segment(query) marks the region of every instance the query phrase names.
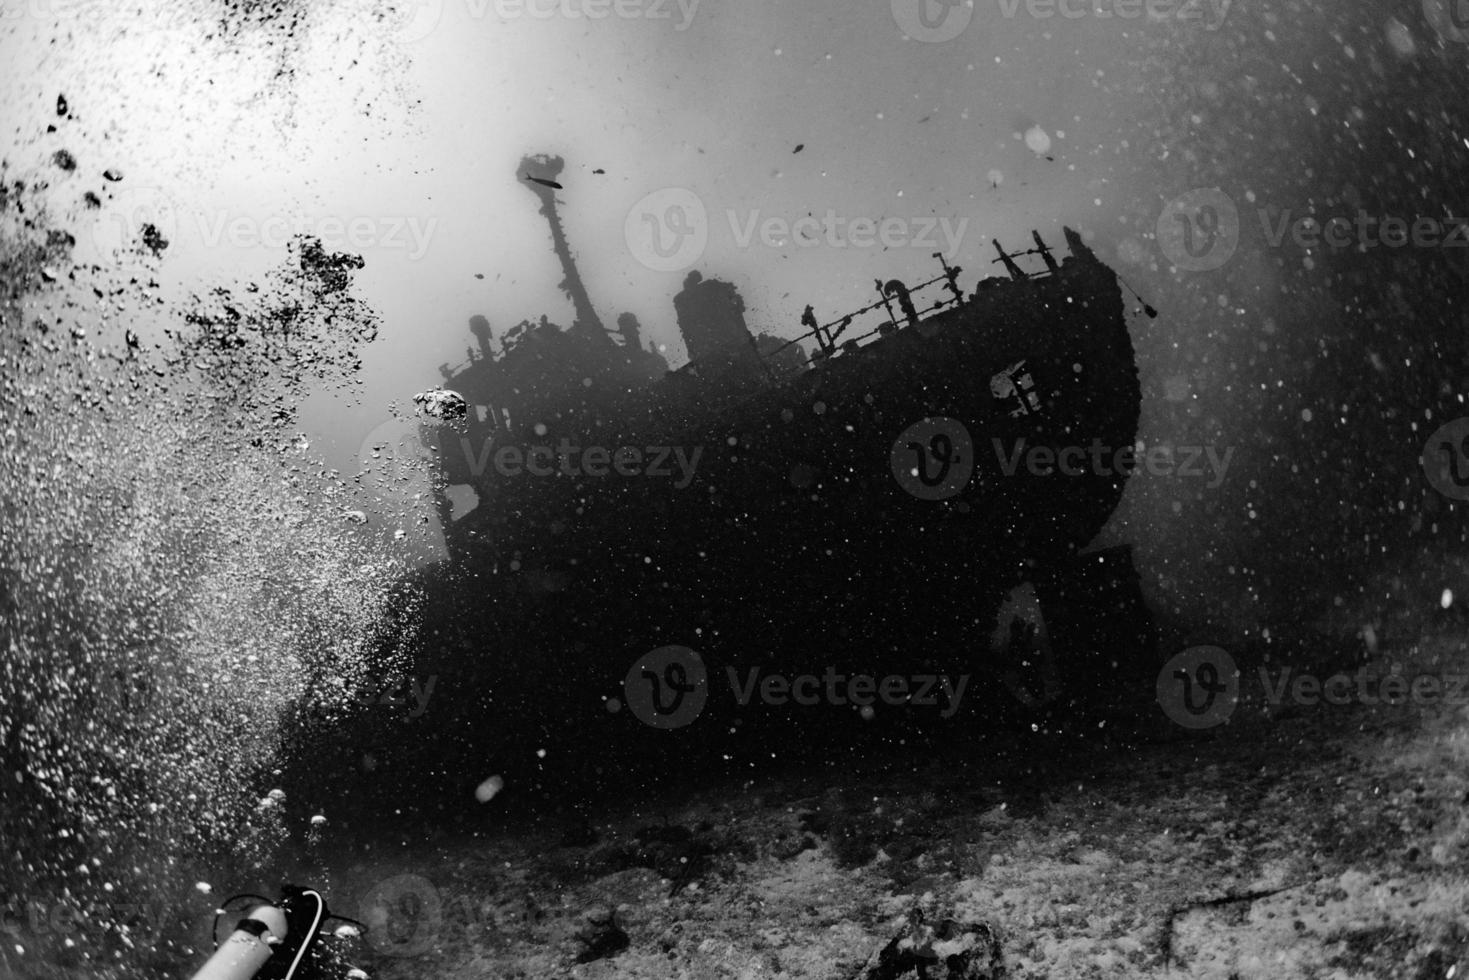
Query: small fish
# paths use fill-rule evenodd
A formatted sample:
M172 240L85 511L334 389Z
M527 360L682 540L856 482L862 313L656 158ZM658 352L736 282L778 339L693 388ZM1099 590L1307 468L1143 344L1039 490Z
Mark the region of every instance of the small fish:
M61 117L67 116L69 112L69 104L64 94L59 94L57 98L56 107L57 115Z
M476 273L474 277L478 280L483 280L485 277L483 273Z
M563 189L563 185L555 181L546 179L539 178L528 175L524 175L524 179L545 186L556 189Z
M804 148L804 142L796 146L793 151L793 154L797 154L801 152Z
M591 171L595 174L601 175L607 173L603 168L598 168Z

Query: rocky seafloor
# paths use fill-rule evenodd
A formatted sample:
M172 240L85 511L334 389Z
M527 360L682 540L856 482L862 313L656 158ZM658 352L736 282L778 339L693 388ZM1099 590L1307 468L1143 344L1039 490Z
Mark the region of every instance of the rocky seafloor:
M377 930L356 962L379 980L576 977L593 978L1038 978L1453 978L1469 967L1469 699L1447 696L1452 678L1469 672L1462 625L1443 622L1433 631L1379 652L1410 677L1428 673L1443 680L1438 699L1334 706L1273 703L1246 663L1239 707L1226 726L1190 733L1163 719L1123 744L1102 739L1029 742L1018 749L1013 735L935 756L868 764L856 758L660 800L630 799L587 820L521 833L393 848L381 842L332 862L338 904L359 907Z

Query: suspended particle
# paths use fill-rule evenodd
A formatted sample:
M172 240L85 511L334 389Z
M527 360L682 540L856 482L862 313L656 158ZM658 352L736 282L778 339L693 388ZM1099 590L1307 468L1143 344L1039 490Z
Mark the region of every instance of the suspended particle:
M1025 142L1028 148L1037 155L1045 155L1051 150L1052 140L1048 133L1038 125L1030 128L1025 134Z
M475 797L480 803L487 803L504 788L504 778L498 775L494 775L485 780L476 788Z

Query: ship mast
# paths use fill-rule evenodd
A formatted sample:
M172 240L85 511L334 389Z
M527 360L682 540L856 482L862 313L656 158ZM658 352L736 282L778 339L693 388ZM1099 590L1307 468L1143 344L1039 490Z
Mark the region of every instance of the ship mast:
M609 345L612 343L604 326L594 309L578 271L562 226L555 199L556 179L564 168L564 160L559 156L539 154L522 158L520 172L526 186L541 199L540 213L548 220L556 254L561 263L565 277L559 286L572 302L575 316L572 329Z

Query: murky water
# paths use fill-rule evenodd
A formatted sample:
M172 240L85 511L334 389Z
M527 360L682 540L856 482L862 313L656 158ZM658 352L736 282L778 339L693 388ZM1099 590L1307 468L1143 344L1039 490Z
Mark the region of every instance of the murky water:
M1024 767L1032 735L1126 756L1144 741L1195 738L1246 702L1226 665L1338 667L1451 647L1464 594L1465 415L1469 28L1454 1L1125 3L577 3L0 0L7 124L0 187L0 978L184 976L209 953L208 920L228 894L303 879L353 896L339 911L369 915L385 973L416 970L432 944L403 922L446 916L434 886L469 866L508 883L524 826L555 836L547 851L590 846L597 813L701 786L730 800L793 759L816 767L839 796L854 766L970 762L965 744ZM558 882L643 867L683 885L753 856L708 829L656 828L651 801L625 852L539 868ZM532 887L515 878L517 941L531 947L551 930ZM615 917L597 912L582 945L615 957ZM1068 458L1085 468L1086 494L1048 496ZM509 856L482 869L472 848L492 838ZM900 875L939 890L942 870Z

